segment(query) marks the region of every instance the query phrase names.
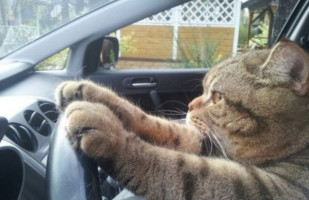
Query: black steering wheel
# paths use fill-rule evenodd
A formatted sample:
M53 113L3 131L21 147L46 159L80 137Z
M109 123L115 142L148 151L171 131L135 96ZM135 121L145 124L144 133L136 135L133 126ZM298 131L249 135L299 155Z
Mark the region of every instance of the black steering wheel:
M145 200L145 199L137 196L122 187L102 170L98 171L98 167L96 163L81 152L78 152L73 149L69 141L66 137L66 133L64 127L65 120L60 118L60 121L57 123L50 148L47 167L47 192L48 200L57 200L61 199L70 200L102 200L102 196L108 199L113 199L132 200Z
M100 188L98 176L98 168L95 162L90 159L81 153L77 152L72 148L70 143L68 139L66 138L66 134L62 125L64 120L61 120L56 127L52 143L50 147L47 169L47 177L48 199L51 200L57 200L61 199L70 200L101 200Z

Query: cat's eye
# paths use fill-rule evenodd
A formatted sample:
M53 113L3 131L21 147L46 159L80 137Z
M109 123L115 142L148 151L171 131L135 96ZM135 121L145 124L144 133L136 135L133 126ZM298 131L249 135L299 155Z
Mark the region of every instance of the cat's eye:
M213 93L213 103L215 104L222 100L223 99L223 95L219 92L215 91Z

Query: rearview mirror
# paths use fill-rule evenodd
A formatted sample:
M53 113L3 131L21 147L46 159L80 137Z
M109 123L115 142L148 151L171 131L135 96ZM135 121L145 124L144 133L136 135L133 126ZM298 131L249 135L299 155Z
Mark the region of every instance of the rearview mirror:
M114 68L118 61L119 47L119 43L117 38L108 36L105 36L103 40L102 46L101 57L103 68L108 69Z

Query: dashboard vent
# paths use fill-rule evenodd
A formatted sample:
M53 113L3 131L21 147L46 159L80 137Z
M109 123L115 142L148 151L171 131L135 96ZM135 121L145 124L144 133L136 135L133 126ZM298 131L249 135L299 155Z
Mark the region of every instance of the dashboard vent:
M51 134L51 127L48 121L40 114L36 112L31 110L28 110L24 112L24 116L29 125L36 131L42 135L45 136L47 136Z
M37 104L39 104L40 109L48 119L49 119L53 122L56 123L59 116L59 112L56 108L55 104L49 102L41 101Z
M20 124L15 123L11 123L10 122L9 127L5 135L15 143L21 147L27 150L32 152L36 151L37 147L37 144L36 139L33 133L28 129L24 126Z

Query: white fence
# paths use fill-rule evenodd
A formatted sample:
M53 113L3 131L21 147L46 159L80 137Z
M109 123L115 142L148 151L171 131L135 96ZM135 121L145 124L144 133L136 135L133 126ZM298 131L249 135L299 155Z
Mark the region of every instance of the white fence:
M174 25L176 24L180 26L203 26L226 27L235 27L239 22L239 16L241 0L195 0L169 10L160 13L152 16L136 23L136 25Z
M238 39L239 28L240 14L241 0L194 0L196 1L191 1L182 5L160 13L152 16L136 23L134 25L164 26L173 26L174 30L173 47L173 59L177 59L177 53L178 27L181 26L206 27L230 27L235 29L234 33L233 50L233 55L236 55L237 51ZM118 32L118 36L120 36L120 32Z

